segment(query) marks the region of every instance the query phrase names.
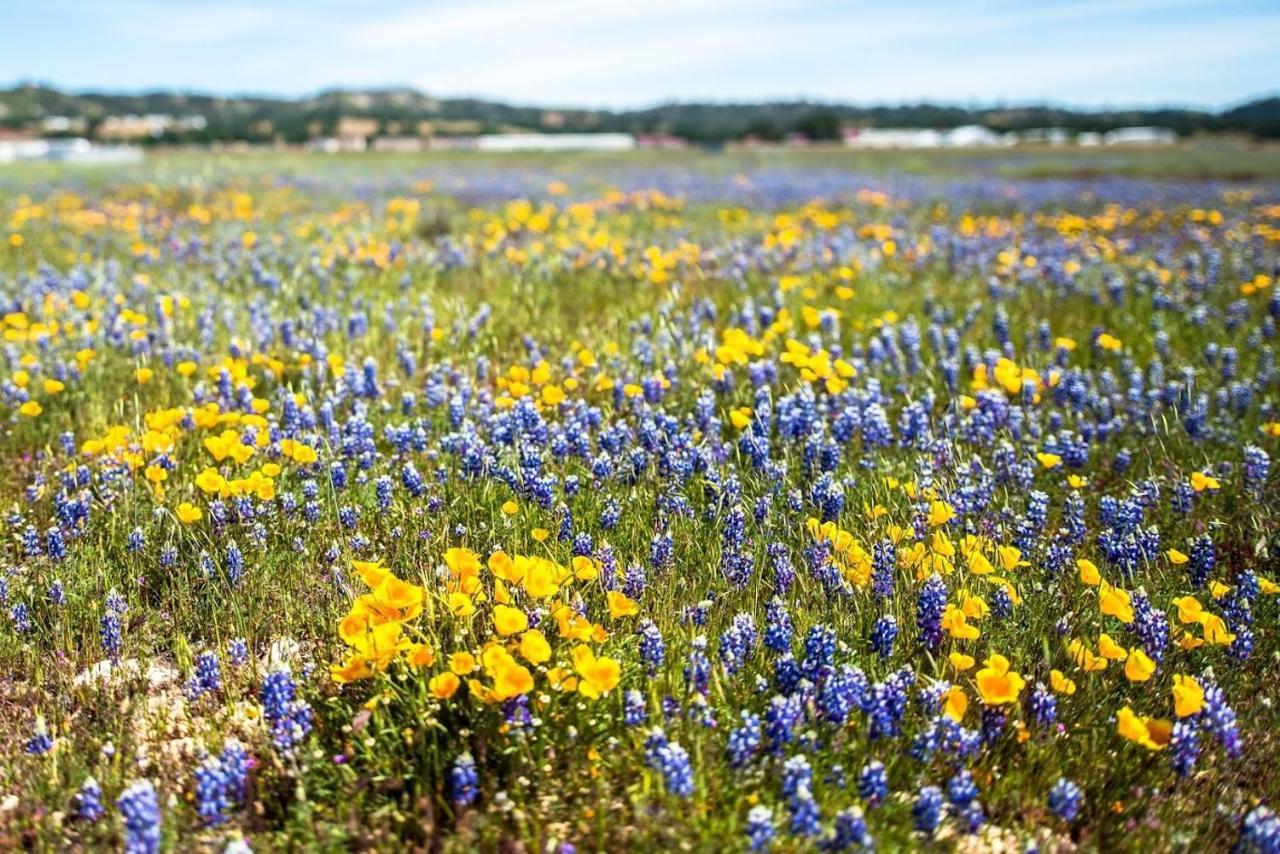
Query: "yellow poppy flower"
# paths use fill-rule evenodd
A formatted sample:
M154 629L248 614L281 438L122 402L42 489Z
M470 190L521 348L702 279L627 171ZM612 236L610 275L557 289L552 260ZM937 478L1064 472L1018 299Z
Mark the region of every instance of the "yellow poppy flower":
M1077 565L1080 579L1082 583L1091 586L1098 586L1101 580L1101 576L1097 567L1092 561L1085 559L1077 559Z
M975 675L977 689L984 705L995 706L1008 704L1016 702L1025 684L1025 680L1017 673L1010 670L1010 664L1004 656L994 653L985 660L984 665Z
M617 591L609 591L606 596L610 617L616 619L637 614L639 610L638 603Z
M1220 489L1220 484L1218 480L1210 475L1204 472L1197 471L1192 474L1190 480L1190 484L1195 492L1203 492L1207 490L1211 491Z
M538 629L530 629L523 633L519 647L520 654L533 665L543 664L551 658L551 648L544 635Z
M493 612L493 620L495 629L499 635L505 637L525 631L528 627L528 617L521 609L505 605L496 605Z
M1121 588L1114 587L1105 581L1101 581L1099 587L1099 603L1101 614L1117 617L1122 623L1131 623L1134 618L1134 614L1129 593Z
M621 667L617 661L606 657L597 657L590 647L583 645L575 648L573 652L574 669L580 677L578 692L592 699L597 698L616 687L621 678Z
M203 515L201 510L188 502L181 502L177 508L177 518L184 524L192 524L199 521Z
M1176 673L1173 678L1173 686L1172 690L1175 714L1179 717L1186 717L1200 713L1203 709L1205 696L1203 688L1194 677Z
M1068 696L1073 695L1077 689L1076 683L1070 678L1065 676L1061 671L1055 669L1051 671L1050 678L1051 686L1055 692Z
M1172 724L1167 720L1154 720L1146 716L1138 717L1129 706L1124 706L1117 714L1117 733L1123 737L1154 751L1162 750L1168 745Z
M943 696L943 714L958 722L962 721L969 705L968 697L962 687L954 684Z
M1125 668L1125 675L1128 680L1134 682L1144 682L1150 679L1155 672L1156 664L1141 648L1135 647L1130 651Z
M452 672L444 672L431 678L428 683L428 690L438 699L447 699L453 696L460 686L461 680Z

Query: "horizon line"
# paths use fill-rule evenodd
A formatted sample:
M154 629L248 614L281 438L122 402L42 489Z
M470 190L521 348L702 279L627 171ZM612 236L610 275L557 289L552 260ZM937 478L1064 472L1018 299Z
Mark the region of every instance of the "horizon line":
M481 101L514 108L587 112L634 113L674 105L735 106L759 106L773 104L809 104L820 107L847 107L865 109L917 106L932 106L963 109L968 111L1035 108L1056 109L1080 113L1097 113L1162 110L1167 109L1217 113L1280 96L1280 88L1272 88L1215 105L1197 102L1158 101L1096 106L1077 106L1055 100L979 101L967 102L923 97L919 100L865 101L843 100L802 95L764 95L754 99L719 99L670 97L633 106L611 106L535 103L507 99L501 96L478 94L436 94L410 84L391 83L365 86L335 83L297 94L243 91L230 92L157 86L108 88L66 86L50 81L19 78L0 85L3 89L40 88L74 96L140 97L150 95L165 95L230 99L251 99L296 102L313 99L328 94L347 94L404 91L435 99L453 101L466 100Z

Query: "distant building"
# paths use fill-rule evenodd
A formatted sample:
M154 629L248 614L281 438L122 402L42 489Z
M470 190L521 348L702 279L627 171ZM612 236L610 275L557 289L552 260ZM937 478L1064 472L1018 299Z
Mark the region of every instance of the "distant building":
M40 122L40 130L42 134L51 135L77 133L84 133L86 129L85 119L57 115L43 117Z
M635 137L625 133L570 134L513 133L484 135L477 138L476 143L478 150L489 152L555 151L623 151L635 149L637 144Z
M1018 141L1024 143L1058 146L1067 145L1073 141L1073 136L1071 132L1063 128L1036 128L1023 131L1018 134Z
M941 147L944 143L943 134L933 129L886 128L850 128L844 132L843 138L846 147L868 149L916 149Z
M476 150L477 146L477 137L464 135L462 136L433 136L427 142L429 150L436 151Z
M1173 131L1166 128L1150 127L1124 127L1105 133L1102 138L1105 145L1168 145L1176 142L1176 135Z
M140 147L123 145L99 145L83 138L50 139L47 160L85 164L130 164L143 162L143 151Z
M319 136L320 125L314 121L310 127L313 137L307 145L311 150L324 153L345 153L368 151L370 140L379 133L379 123L376 119L353 117L342 117L337 120L334 136Z
M142 149L133 146L97 145L83 138L29 139L0 138L0 163L35 160L80 163L136 163L142 160Z
M992 147L1012 145L1017 140L1013 135L998 133L980 125L966 125L950 129L876 128L851 128L844 131L843 137L846 147L869 149L927 149L947 147Z
M313 151L331 154L361 152L366 151L368 147L368 142L365 136L352 136L348 137L336 136L334 137L319 137L309 140L308 147Z
M944 132L944 144L949 147L988 147L1003 146L1011 144L1015 141L1014 137L998 133L980 125L963 125Z
M128 141L159 137L173 125L173 116L165 114L150 114L146 115L128 114L126 115L112 115L104 118L97 129L97 136L102 139Z
M371 148L374 152L396 152L403 153L424 151L427 147L427 141L421 137L411 136L380 136L374 138Z
M348 139L356 137L362 137L367 139L377 134L379 130L379 123L377 119L352 117L342 117L337 122L335 134L338 138Z
M42 159L48 154L48 141L36 138L24 133L0 128L0 163L8 163L23 160L31 160Z
M675 150L687 148L688 142L683 138L668 133L638 134L636 140L637 147L644 149Z
M171 131L178 132L203 130L207 125L207 119L202 115L181 116L177 117L167 114L127 114L106 116L99 125L96 132L97 137L104 140L133 141L149 138L158 138Z
M1102 144L1102 134L1095 132L1081 132L1076 139L1077 144L1083 147L1095 147Z

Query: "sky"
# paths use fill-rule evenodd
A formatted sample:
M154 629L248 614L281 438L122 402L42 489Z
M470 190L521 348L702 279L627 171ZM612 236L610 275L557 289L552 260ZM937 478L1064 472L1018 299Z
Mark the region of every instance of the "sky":
M862 104L930 101L969 105L1044 103L1089 107L1171 104L1217 108L1280 90L1280 1L1266 0L924 0L913 2L802 0L503 0L424 2L345 0L0 0L0 85L38 81L74 91L184 90L225 94L309 95L326 88L413 87L437 96L476 96L532 105L629 108L674 100L730 101L804 98Z

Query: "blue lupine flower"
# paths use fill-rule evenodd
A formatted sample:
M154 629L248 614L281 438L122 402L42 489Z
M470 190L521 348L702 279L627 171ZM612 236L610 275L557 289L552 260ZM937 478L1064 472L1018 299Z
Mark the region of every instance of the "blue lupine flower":
M976 834L986 821L985 811L979 801L974 800L958 811L958 818L968 833Z
M761 717L746 710L741 710L742 724L730 731L726 751L730 764L735 768L745 767L760 752L763 742Z
M642 725L647 719L647 705L643 695L638 689L629 689L624 696L624 722L626 726L631 727Z
M639 623L638 631L640 635L640 656L650 676L654 676L664 663L665 657L665 644L661 632L653 621L646 618Z
M1037 683L1030 695L1028 702L1029 715L1033 723L1043 729L1048 727L1056 721L1057 703L1055 696L1043 683Z
M693 772L687 751L679 744L668 740L662 730L654 728L646 743L648 759L650 766L661 772L668 792L682 798L692 796L694 788Z
M793 628L791 619L784 601L776 595L766 606L765 624L763 639L764 644L767 648L780 653L789 651L792 643Z
M800 697L795 695L776 695L771 700L763 716L766 735L774 752L781 752L782 746L794 738L794 730L804 716Z
M126 832L125 849L128 854L157 854L161 848L161 816L157 794L151 782L147 780L133 782L118 798L115 803L122 815Z
M919 791L912 808L912 813L915 829L931 836L941 823L944 804L942 790L935 786L924 786Z
M1000 586L993 591L990 598L991 613L994 617L1002 619L1011 615L1013 607L1013 603L1012 598L1007 587Z
M898 634L898 628L895 618L891 615L885 615L878 618L873 625L870 641L873 650L882 658L887 659L892 656L894 643Z
M843 726L855 710L861 708L869 688L869 681L862 671L849 665L844 665L831 673L820 685L815 703L820 714L823 719L837 726Z
M209 692L215 692L221 690L221 669L216 653L208 650L198 655L196 659L196 671L189 680L187 686L188 697L193 700L198 698Z
M24 751L29 755L41 756L51 751L54 745L54 741L47 731L43 719L38 717L33 735L28 739L24 746Z
M751 851L765 851L770 848L776 832L772 810L764 805L756 805L748 813L746 823L746 833Z
M821 817L819 809L808 786L801 785L789 799L787 804L790 815L789 831L792 835L803 838L818 837L822 833Z
M942 618L948 598L947 588L940 577L935 573L925 582L918 596L916 623L919 630L921 639L925 646L931 649L936 647L942 639Z
M873 808L879 805L888 797L889 787L887 773L885 767L881 762L873 760L862 768L858 780L858 790L860 795L869 807Z
M312 729L312 711L310 705L304 701L296 699L296 690L291 674L286 670L276 670L265 676L260 692L264 717L272 730L274 743L282 750L289 750L301 742Z
M1212 540L1206 533L1192 540L1189 550L1187 567L1192 587L1198 589L1204 587L1216 563L1216 551Z
M1262 854L1273 854L1280 851L1280 816L1266 806L1257 806L1246 815L1242 823L1236 849L1242 852Z
M238 584L242 580L244 569L244 563L241 551L235 542L231 541L228 545L226 551L226 566L227 576L232 585Z
M1069 823L1074 821L1080 810L1083 802L1083 796L1079 787L1073 782L1065 778L1059 778L1050 792L1048 799L1048 806L1050 810Z
M248 650L246 642L243 638L237 638L228 642L227 651L228 658L234 666L242 666L248 662Z
M947 797L951 804L958 808L963 809L978 798L979 794L978 790L970 772L966 770L961 770L948 781L947 788Z
M710 663L706 653L706 647L707 641L705 635L699 635L692 641L691 648L684 671L684 677L689 690L705 695L709 691Z
M824 851L841 852L852 848L864 851L874 850L874 843L863 817L852 809L846 809L837 814L834 820L831 837L825 840L822 846Z
M197 813L208 826L218 826L227 820L226 812L232 805L228 792L228 785L221 762L215 758L209 758L195 771L195 804Z
M1131 628L1148 656L1157 663L1162 660L1169 643L1169 622L1164 612L1154 608L1145 592L1140 590L1133 593L1131 597L1134 615Z
M833 663L837 640L835 632L822 624L811 627L805 638L805 650L806 654L802 666L805 676L816 682Z
M1269 474L1271 461L1269 455L1261 448L1254 445L1246 445L1243 450L1243 477L1246 491L1254 495L1260 495Z
M886 539L875 544L873 551L872 574L871 586L874 593L879 599L889 599L893 596L894 574L897 563L896 550L892 542Z
M92 823L97 821L105 815L106 810L102 803L102 788L96 780L91 775L83 782L75 798L75 814L81 820Z
M115 611L108 610L101 619L100 630L102 649L111 660L118 660L122 649L121 619Z
M475 762L470 753L463 753L456 758L450 769L448 778L449 800L456 806L468 806L475 802L478 795L479 778Z
M781 793L783 797L792 797L802 788L810 788L812 784L812 768L808 759L801 754L788 759L783 763L781 787Z
M1215 682L1208 682L1204 687L1204 707L1199 716L1202 729L1214 737L1229 756L1234 758L1240 755L1241 748L1240 737L1235 712L1226 701L1223 691Z
M1170 735L1170 757L1175 773L1184 778L1189 777L1199 756L1199 743L1200 727L1197 719L1189 717L1179 719L1174 722Z
M24 602L18 602L10 609L10 618L15 632L19 634L26 634L31 631L32 627L30 616L29 606Z

